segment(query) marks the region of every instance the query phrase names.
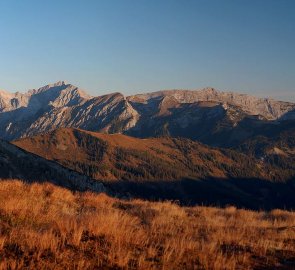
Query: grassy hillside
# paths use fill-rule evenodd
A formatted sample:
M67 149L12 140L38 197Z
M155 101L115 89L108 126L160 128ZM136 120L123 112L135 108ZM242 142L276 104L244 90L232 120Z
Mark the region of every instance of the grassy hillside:
M232 204L249 209L270 209L274 208L295 209L295 183L292 178L295 174L292 170L287 170L283 167L275 166L250 154L243 154L232 150L213 148L187 139L166 137L160 138L140 139L118 134L113 135L91 132L75 129L59 129L49 133L19 140L12 143L26 150L47 159L58 163L63 166L97 180L102 180L107 188L115 195L121 197L138 198L152 200L177 200L184 205L194 205L198 204L223 206L228 204Z
M36 184L30 185L12 181L0 181L0 269L129 269L291 269L295 267L295 212L276 210L269 212L258 212L238 210L234 207L221 208L202 207L184 208L170 202L154 203L139 200L123 201L111 198L103 194L97 195L90 193L73 193L68 190L56 187L50 184Z
M14 144L28 151L41 156L47 159L56 161L64 166L99 180L174 180L188 178L199 179L212 178L254 178L280 180L286 180L279 169L275 170L252 157L229 150L220 150L216 148L211 148L188 139L172 138L168 137L162 138L140 139L134 138L119 134L112 135L97 133L74 129L59 129L49 133L29 138L22 139L14 142Z
M67 168L57 163L28 152L6 141L0 140L0 179L8 179L13 178L28 182L43 182L47 181L73 190L77 190L81 191L90 190L98 192L102 191L106 191L102 183Z

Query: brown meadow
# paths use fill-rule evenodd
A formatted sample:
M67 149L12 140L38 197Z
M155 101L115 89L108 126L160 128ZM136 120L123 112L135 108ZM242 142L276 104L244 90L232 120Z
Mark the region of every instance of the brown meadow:
M0 182L0 269L192 269L295 269L295 213L281 210L255 212L236 208L232 206L224 208L202 207L182 207L172 202L151 202L139 200L125 201L109 197L104 194L84 193L76 193L48 184L26 184L13 180Z

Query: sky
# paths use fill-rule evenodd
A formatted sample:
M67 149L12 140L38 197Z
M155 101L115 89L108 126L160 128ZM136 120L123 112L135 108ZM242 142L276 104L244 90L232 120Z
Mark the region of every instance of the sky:
M61 80L77 85L92 95L100 95L117 91L127 95L164 89L199 89L205 87L213 87L220 90L246 93L285 100L295 101L295 0L139 0L25 0L0 0L0 88L13 92L36 88Z

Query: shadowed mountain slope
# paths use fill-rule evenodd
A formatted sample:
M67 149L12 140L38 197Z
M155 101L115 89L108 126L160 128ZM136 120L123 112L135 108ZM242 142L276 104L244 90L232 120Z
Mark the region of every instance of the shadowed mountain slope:
M98 192L102 192L106 190L103 184L88 177L60 165L60 164L50 161L21 149L14 145L0 139L0 180L9 179L17 179L28 182L50 182L54 184L74 190L84 191L91 190Z
M242 154L232 150L227 150L209 147L187 139L164 137L166 138L139 139L119 134L114 135L91 132L75 129L64 128L45 134L12 142L20 147L45 158L56 162L64 166L95 179L102 180L106 186L115 192L118 196L133 197L155 200L178 200L181 204L190 205L200 204L215 205L221 205L234 204L238 206L254 209L265 208L295 208L295 202L294 198L295 186L294 177L295 171L276 166L250 155Z
M238 151L246 154L261 160L266 163L275 168L280 168L287 172L295 172L295 126L291 123L285 122L284 128L270 129L271 130L266 129L258 136L254 136L249 139L245 141L240 145L236 146L236 148Z

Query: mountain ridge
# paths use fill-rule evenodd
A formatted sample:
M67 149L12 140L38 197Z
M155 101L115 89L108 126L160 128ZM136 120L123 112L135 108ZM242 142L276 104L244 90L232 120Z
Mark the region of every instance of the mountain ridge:
M217 205L233 204L243 207L255 209L276 207L292 209L295 205L294 196L295 184L294 186L295 167L285 168L284 163L273 164L255 157L248 153L244 154L233 150L214 148L183 138L176 138L168 137L158 138L140 139L120 134L107 134L68 128L63 128L44 134L40 134L33 137L21 139L12 143L29 152L53 162L104 184L107 190L111 190L115 194L129 198L137 198L153 200L178 200L181 204L188 205L202 204Z
M53 184L61 186L73 190L85 191L89 190L97 192L105 192L107 191L104 185L98 181L90 178L53 161L48 160L27 151L15 145L0 139L0 180L15 179L31 183L36 182L50 182Z
M117 92L96 97L88 95L85 91L64 81L60 81L56 83L47 85L38 89L34 89L22 94L18 92L11 94L7 92L0 92L0 138L11 140L34 135L63 127L70 127L109 133L121 133L138 137L145 137L166 135L177 136L187 136L192 139L202 140L201 136L213 135L218 138L220 129L223 132L229 130L234 131L245 118L253 119L253 124L257 119L259 123L295 119L295 103L276 101L272 99L263 99L244 94L217 91L213 88L205 88L201 90L167 90L130 96L126 96ZM219 130L216 134L215 130Z
M103 179L108 180L125 178L136 179L137 175L141 175L144 181L156 179L161 180L169 180L171 176L173 180L191 177L197 179L216 177L214 178L253 177L270 180L274 179L278 181L283 175L281 171L276 171L271 169L268 164L235 151L210 147L200 143L183 138L174 138L168 137L141 139L128 136L121 134L108 134L70 128L61 128L50 132L14 141L13 144L25 150L61 164L79 172L85 174L85 168L92 167L94 173L87 175L93 178L99 180ZM161 178L160 176L164 170L169 176ZM85 165L76 167L77 162ZM150 171L156 172L154 176L149 174ZM103 169L105 172L105 177L100 173ZM173 169L180 167L177 172ZM246 169L251 165L251 170ZM295 167L293 173L295 176ZM288 178L282 180L288 180Z

